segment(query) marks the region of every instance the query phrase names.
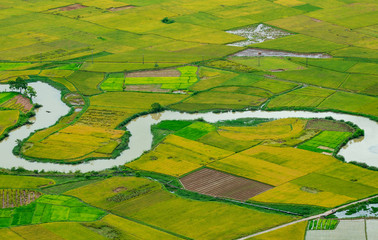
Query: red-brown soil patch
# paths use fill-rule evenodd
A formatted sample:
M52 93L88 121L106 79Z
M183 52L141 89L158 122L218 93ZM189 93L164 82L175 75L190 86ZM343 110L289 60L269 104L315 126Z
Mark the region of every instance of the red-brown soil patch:
M16 106L17 105L23 106L24 112L29 112L33 107L33 106L28 98L24 97L20 95L19 95L15 97L16 102Z
M180 71L173 69L163 69L163 70L145 71L135 72L126 74L126 77L180 77L181 74Z
M113 12L118 11L119 11L127 9L135 8L135 6L131 5L126 5L128 6L114 7L113 7L106 9Z
M209 195L217 197L222 197L245 201L254 196L273 188L273 186L263 183L241 177L236 176L207 168L205 168L187 175L180 179L185 189L203 194Z
M118 187L114 189L113 188L113 192L117 193L123 191L127 190L127 188L125 187Z
M62 11L68 11L84 8L88 7L80 4L74 4L72 5L71 5L59 8L58 9Z
M161 85L155 84L145 84L141 85L127 85L125 90L128 91L134 91L151 92L168 92L171 90L167 89L160 89Z
M5 108L16 109L21 111L25 113L29 112L33 107L33 106L28 98L24 97L21 95L17 95L11 99L1 104L0 106Z

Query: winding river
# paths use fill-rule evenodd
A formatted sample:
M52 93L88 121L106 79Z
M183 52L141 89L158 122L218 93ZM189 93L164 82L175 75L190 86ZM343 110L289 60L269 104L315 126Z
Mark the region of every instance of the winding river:
M350 141L339 153L345 157L346 161L353 161L364 162L369 165L378 167L378 123L367 118L358 116L329 112L316 113L301 111L251 111L239 112L213 113L203 113L193 114L168 111L160 113L143 116L136 119L127 124L127 129L131 132L132 136L129 143L130 148L122 152L120 156L115 159L99 159L75 165L35 162L28 161L12 154L12 150L16 145L16 140L28 137L33 131L53 125L60 117L65 115L69 112L70 108L61 101L59 91L47 84L42 82L29 83L37 92L37 96L33 101L43 106L36 111L36 115L34 119L34 124L23 126L11 132L9 137L0 142L0 168L22 167L29 170L38 170L67 172L80 170L81 172L98 171L115 166L121 165L131 161L139 157L146 151L150 149L153 137L150 130L150 126L164 120L191 120L202 118L209 122L216 122L222 120L229 120L241 118L272 118L276 119L289 117L312 118L322 118L330 116L338 120L350 121L356 124L361 128L365 130L365 134L364 138ZM0 91L7 90L8 85L0 85Z

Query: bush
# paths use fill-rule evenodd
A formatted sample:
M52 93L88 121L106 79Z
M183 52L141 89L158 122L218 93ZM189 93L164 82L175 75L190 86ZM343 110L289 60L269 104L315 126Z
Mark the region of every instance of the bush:
M170 19L167 17L166 17L161 20L161 21L166 24L171 24L175 22L175 21L176 20Z

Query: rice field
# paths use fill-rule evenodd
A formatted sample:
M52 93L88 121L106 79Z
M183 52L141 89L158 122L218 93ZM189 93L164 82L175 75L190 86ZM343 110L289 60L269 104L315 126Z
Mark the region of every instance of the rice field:
M189 87L194 83L198 81L197 76L197 71L198 67L192 66L186 66L175 69L179 72L178 76L174 76L177 74L171 74L176 70L167 71L163 70L159 71L155 71L154 75L152 71L146 71L146 73L140 72L128 74L126 73L113 73L108 75L101 85L101 89L108 91L122 91L127 88L127 85L159 85L161 89L170 89L172 90L185 89Z
M344 140L349 138L347 137L351 136L351 132L342 132L328 131L324 131L320 133L320 134L298 146L298 148L312 151L317 152L324 152L333 153L335 148L337 148Z
M0 82L5 83L20 76L26 79L52 81L64 89L63 100L76 107L76 111L61 118L54 126L35 132L22 147L22 154L35 160L63 163L73 163L95 158L111 158L127 135L119 126L134 115L152 110L156 103L167 109L190 112L257 109L268 110L297 109L343 112L376 118L378 114L377 42L376 1L349 1L277 0L273 1L221 0L155 1L86 0L38 1L11 0L0 3ZM183 179L193 177L200 182L207 178L200 174L209 169L229 178L273 186L257 195L241 197L239 189L250 185L241 185L234 192L223 186L224 192L195 190L203 193L273 204L287 204L330 208L375 194L378 188L376 172L339 161L330 155L354 131L342 124L314 119L283 119L250 126L213 124L200 121L163 121L152 129L155 135L153 148L134 161L125 165L136 171L159 173ZM172 239L181 238L204 239L234 239L295 219L286 215L268 213L217 202L197 201L171 194L156 182L141 178L116 178L57 187L51 192L71 194L115 214L104 217L105 211L86 205L77 199L62 195L42 195L32 203L32 196L39 194L37 189L55 183L52 179L0 174L0 200L4 209L0 210L1 239ZM308 223L307 236L305 222L257 236L251 239L281 239L283 235L291 239L316 239L323 230L335 228L335 221L319 219ZM29 100L16 93L0 93L0 135L33 107ZM236 53L247 48L273 50L312 54L307 57L237 57ZM371 232L364 233L362 225L354 232L340 223L333 232L342 235L370 238ZM319 54L327 58L311 58ZM162 19L170 19L167 25Z
M55 184L55 181L51 179L39 177L20 176L10 175L0 175L0 188L3 189L15 188L26 189L30 188L32 189Z
M286 236L293 240L303 240L305 238L307 222L305 221L298 223L270 232L256 236L248 239L253 240L278 240L282 239L282 236Z
M56 133L54 133L41 141L32 143L32 147L24 148L23 153L27 156L42 159L49 159L53 161L73 162L82 160L91 156L110 156L113 151L120 143L119 139L126 133L122 130L114 130L78 124L74 124L65 128Z
M30 99L22 95L13 93L14 92L9 92L11 93L3 93L0 95L0 108L18 110L23 113L27 113L33 108L33 104L32 104ZM1 97L2 94L3 97Z
M9 227L14 226L35 224L51 222L70 221L79 222L97 220L105 215L104 211L91 207L77 199L69 196L47 195L43 195L29 205L23 206L8 210L9 209L0 209L0 227Z
M337 219L318 219L316 220L312 220L308 222L307 230L334 230L339 222Z
M292 217L276 214L262 212L255 210L243 208L227 204L215 202L197 201L184 198L178 197L162 189L158 183L145 179L127 177L129 178L112 178L67 192L67 194L76 196L91 204L108 209L113 212L122 216L126 216L181 235L192 238L210 239L219 238L233 238L257 231L284 222L291 221ZM155 190L118 203L107 201L110 197L117 195L114 189L121 186L125 187L129 190L135 189L144 184L153 185ZM229 225L230 221L237 223L234 227ZM93 189L102 189L99 191L93 191ZM269 217L270 221L266 221ZM195 227L196 231L192 231Z
M1 111L0 112L0 136L9 128L13 126L18 122L19 116L19 111L17 110L3 110Z

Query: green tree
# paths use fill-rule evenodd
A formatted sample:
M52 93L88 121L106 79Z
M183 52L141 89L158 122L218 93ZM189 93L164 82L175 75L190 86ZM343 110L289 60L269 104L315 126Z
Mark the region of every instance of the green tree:
M17 77L16 81L10 81L9 83L10 89L15 90L19 90L21 94L23 90L26 91L26 90L28 86L27 87L27 82L22 78L21 77Z
M27 88L25 92L27 96L28 95L30 98L31 100L32 98L37 96L37 94L34 88L30 86L27 86Z
M152 105L151 103L151 108L152 112L158 112L163 110L164 108L158 103L153 103Z

